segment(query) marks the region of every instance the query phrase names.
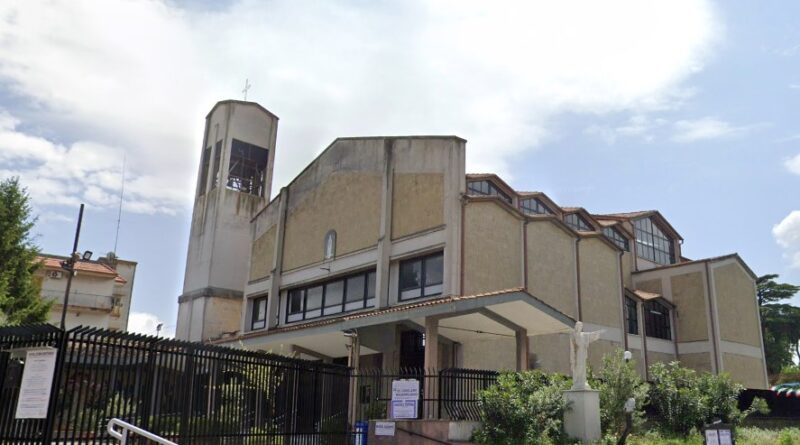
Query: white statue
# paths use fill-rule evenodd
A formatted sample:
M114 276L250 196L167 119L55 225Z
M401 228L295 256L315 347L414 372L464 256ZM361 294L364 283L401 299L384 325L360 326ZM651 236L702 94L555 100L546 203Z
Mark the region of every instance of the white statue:
M589 390L593 389L587 384L587 370L586 366L588 345L593 342L599 339L603 330L592 332L582 332L583 328L582 322L578 321L575 325L574 331L571 335L570 342L570 361L573 381L572 390Z

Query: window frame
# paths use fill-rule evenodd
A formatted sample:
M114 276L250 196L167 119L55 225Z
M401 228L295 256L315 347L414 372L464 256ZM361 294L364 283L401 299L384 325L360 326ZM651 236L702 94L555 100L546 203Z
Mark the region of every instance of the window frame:
M672 340L672 335L671 308L664 304L658 301L646 301L644 304L645 330L646 336L666 340ZM662 311L664 313L657 313L656 310Z
M519 198L519 207L523 214L537 215L553 215L555 214L541 199L533 197L527 198ZM533 202L534 206L525 205L530 202ZM544 211L538 211L540 207Z
M639 325L638 302L634 299L628 296L625 296L625 306L626 326L626 330L627 334L635 335L639 335Z
M510 195L505 192L492 181L488 179L482 179L478 180L473 180L467 181L467 195L490 196L497 196L510 205L513 201ZM475 184L480 184L480 187L475 187Z
M251 299L251 309L250 330L253 331L263 329L267 327L267 315L268 295L256 297ZM263 301L264 303L264 318L258 318L259 304ZM262 324L258 327L256 327L257 322L258 323Z
M591 224L582 216L578 212L575 212L564 215L564 222L566 225L574 230L581 232L591 232L595 230ZM569 221L573 216L577 221L576 223L572 223Z
M647 217L637 219L633 221L634 230L637 254L637 257L661 265L668 265L676 263L675 247L675 239L671 236L651 217ZM666 249L662 246L666 245Z
M433 253L400 261L398 268L398 291L397 298L398 302L402 302L432 297L441 296L443 290L444 268L444 260L443 251ZM408 264L420 262L420 269L419 286L402 288L402 274L403 266ZM442 277L440 282L434 283L426 283L427 273L426 263L430 260L435 258L441 258L442 266ZM403 292L419 289L419 296L403 297ZM439 292L426 293L427 288L439 286Z
M284 307L284 323L289 324L361 310L375 307L377 297L374 285L370 290L370 277L375 277L376 269L369 269L349 274L288 289L285 293L286 303ZM352 278L361 278L363 283L362 298L348 301L348 295L347 291L348 283ZM341 302L336 305L326 305L326 296L329 286L341 281ZM323 288L319 308L308 310L308 289ZM290 310L293 294L300 292L301 297L300 310L294 313ZM338 307L340 310L329 312L325 310ZM315 315L309 316L309 311ZM374 295L369 295L371 290Z
M198 196L202 196L205 195L208 182L208 176L209 172L212 147L208 146L209 147L204 148L201 158L201 167L199 188L198 192Z
M630 249L629 239L625 236L619 230L614 227L608 226L610 227L604 227L603 230L604 235L613 243L623 250L629 253Z
M234 138L231 141L227 180L226 181L226 188L243 193L250 194L255 196L264 197L266 186L266 178L269 165L270 149ZM259 162L259 151L262 151L265 159L262 167ZM247 173L252 173L249 177Z

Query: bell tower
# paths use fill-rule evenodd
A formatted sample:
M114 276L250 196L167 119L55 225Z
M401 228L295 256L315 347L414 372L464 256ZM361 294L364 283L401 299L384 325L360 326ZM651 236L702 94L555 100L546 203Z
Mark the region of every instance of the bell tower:
M179 299L179 310L175 338L192 341L204 341L239 329L244 287L248 276L248 259L252 241L250 223L252 216L267 204L270 198L278 120L276 116L255 102L227 100L216 103L207 116L197 182L186 265L183 292Z

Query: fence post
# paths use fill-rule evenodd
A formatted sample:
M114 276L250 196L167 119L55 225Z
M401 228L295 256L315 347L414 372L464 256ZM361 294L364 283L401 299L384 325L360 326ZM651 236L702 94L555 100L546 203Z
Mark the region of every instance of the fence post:
M181 417L180 432L181 443L188 443L187 439L188 433L190 413L193 411L192 400L194 385L194 358L195 350L190 346L186 346L186 362L185 373L186 377L183 381L185 385L184 400L183 406L185 407L182 411Z
M57 353L56 366L53 378L49 400L48 404L48 408L43 437L43 445L47 445L53 443L56 412L60 391L60 381L64 366L67 340L69 333L61 328L57 334Z

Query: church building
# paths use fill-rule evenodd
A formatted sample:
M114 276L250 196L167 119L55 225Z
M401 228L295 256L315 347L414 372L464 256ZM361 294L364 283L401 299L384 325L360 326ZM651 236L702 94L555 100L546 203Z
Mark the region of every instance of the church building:
M466 140L456 136L338 137L270 201L278 118L257 103L229 100L217 103L207 115L182 295L179 299L177 338L267 351L323 361L388 369L412 368L539 369L569 373L569 333L577 320L583 322L585 331L602 331L600 339L589 347L589 366L600 367L602 356L619 348L631 351L644 377L650 363L677 361L696 370L727 373L750 389L768 387L754 273L736 253L691 260L681 254L684 239L659 210L601 214L579 207L562 207L542 192L517 190L493 173L469 174L465 171Z

